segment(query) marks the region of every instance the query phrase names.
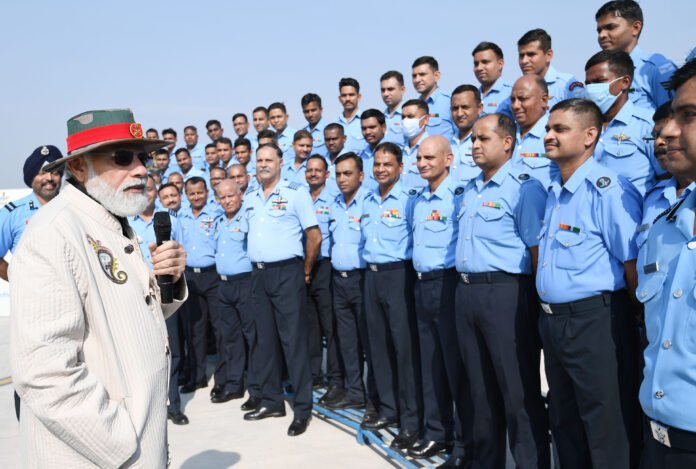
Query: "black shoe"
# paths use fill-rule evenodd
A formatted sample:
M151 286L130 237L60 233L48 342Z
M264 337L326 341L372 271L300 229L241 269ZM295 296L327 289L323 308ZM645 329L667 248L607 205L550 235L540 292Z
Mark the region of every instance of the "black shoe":
M326 407L333 410L350 409L361 409L365 407L365 401L354 401L346 397L344 397L337 401L331 401L325 404Z
M368 402L366 408L363 418L363 422L373 420L379 418L379 414L376 408L372 402Z
M213 398L217 396L215 395L222 393L224 389L223 386L219 385L215 385L211 390L210 393L210 397Z
M313 389L317 389L324 388L325 386L323 377L317 377L313 379L313 384L312 382Z
M341 387L337 386L330 386L327 392L319 399L318 403L321 405L330 406L334 403L344 399L345 394L345 390Z
M401 429L397 436L395 437L390 446L391 448L396 449L406 449L411 447L417 442L418 438L418 432L405 429Z
M380 417L370 420L364 420L361 424L361 428L372 431L380 430L387 427L394 426L398 426L399 422L398 418L394 417Z
M410 457L417 459L424 459L429 458L439 453L447 451L452 446L445 444L427 440L421 440L411 446L407 452Z
M471 463L469 459L465 458L462 456L458 456L456 457L452 457L448 458L445 462L438 466L438 468L455 469L467 469L471 467Z
M177 425L184 425L189 424L189 420L188 420L187 416L180 411L174 412L169 412L168 410L167 414L167 418Z
M250 398L241 405L241 410L244 411L251 411L255 410L259 407L261 403L261 398L249 397Z
M251 421L261 420L266 418L273 417L285 417L286 413L284 408L276 409L276 410L265 407L260 407L255 410L244 415L244 420Z
M205 388L208 386L207 382L200 382L198 383L188 383L184 385L180 388L180 392L184 394L191 393L198 389Z
M225 392L214 395L216 396L211 397L211 403L222 403L227 402L234 399L239 399L244 396L244 392Z
M303 419L294 419L288 429L287 434L290 436L296 436L300 435L306 431L308 426L311 419L311 416Z

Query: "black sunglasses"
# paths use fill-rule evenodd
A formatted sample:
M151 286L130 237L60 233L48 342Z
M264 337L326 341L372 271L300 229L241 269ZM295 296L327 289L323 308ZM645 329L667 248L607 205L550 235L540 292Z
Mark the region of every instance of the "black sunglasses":
M145 152L141 150L135 151L137 150L117 149L110 153L106 153L103 155L111 157L117 166L121 166L125 167L130 166L136 157L139 159L143 166L147 166L149 155Z

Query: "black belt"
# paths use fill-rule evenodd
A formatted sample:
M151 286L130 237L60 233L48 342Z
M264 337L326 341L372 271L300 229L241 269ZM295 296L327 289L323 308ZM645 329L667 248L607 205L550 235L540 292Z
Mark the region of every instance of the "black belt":
M331 258L327 257L325 257L323 258L317 259L315 265L318 265L323 264L327 262L331 262Z
M615 292L607 292L598 295L575 301L565 303L551 304L541 302L542 309L546 314L553 315L564 315L589 311L601 307L608 306L611 304L613 296L624 293L623 289Z
M187 266L186 265L185 270L190 272L199 273L211 271L216 269L216 265L214 263L213 265L205 267L191 267Z
M285 266L297 263L303 260L301 257L294 257L289 259L273 262L252 262L252 266L256 269L262 270L279 267Z
M496 283L502 281L508 281L522 277L523 274L513 274L505 272L499 272L474 273L458 273L460 281L465 284Z
M673 448L690 452L696 452L696 433L671 427L650 419L650 426L653 439L666 446Z
M333 269L335 270L333 271L334 275L336 275L340 276L342 278L348 278L354 276L359 275L364 273L364 269L341 270L339 270Z
M368 269L373 272L377 272L384 271L400 269L405 267L411 264L411 261L403 260L405 261L400 261L385 263L376 264L370 263L367 264Z
M223 281L232 281L241 279L246 278L251 276L251 272L245 272L241 273L232 275L220 275L220 279Z
M456 272L454 268L447 269L443 269L435 270L427 272L416 272L416 277L417 275L418 280L429 280L443 277L449 274L453 274Z

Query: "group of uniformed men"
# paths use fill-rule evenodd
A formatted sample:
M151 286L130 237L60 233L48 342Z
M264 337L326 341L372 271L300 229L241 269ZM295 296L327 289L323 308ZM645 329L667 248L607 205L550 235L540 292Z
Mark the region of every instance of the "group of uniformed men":
M248 138L249 120L241 113L232 117L236 141L224 137L220 121L212 120L205 125L212 144L201 145L194 125L184 129L185 146L177 148L174 129L161 131L170 146L155 153L148 185L149 207L129 221L145 245L154 240L153 212L168 208L173 216L173 236L186 248L189 299L180 312L167 320L172 352L168 415L175 424L189 423L180 406L179 393L206 387L207 330L211 323L219 356L210 400L219 404L249 393L244 420L285 416L284 390L291 392L294 417L287 434L303 434L311 417L313 387L329 387L319 402L330 409L365 408L363 429L400 428L391 446L419 459L449 451L445 467L505 467L506 436L517 467L550 467L549 427L561 467L621 468L642 467L688 467L696 463L696 414L691 397L696 389L696 282L692 250L696 247L692 182L696 176L696 60L679 69L662 55L644 53L637 44L643 25L642 10L634 1L610 1L596 12L599 51L586 62L584 83L552 68L551 36L539 28L528 32L517 42L522 76L512 86L502 79L503 53L495 43L481 42L472 52L478 86L460 85L449 95L438 89L439 65L433 57L420 57L412 65L412 82L420 97L404 101L404 77L395 70L382 75L380 83L386 109L359 111L360 84L350 77L338 82L343 112L333 124L323 119L321 98L311 92L300 100L307 126L298 132L288 127L288 113L282 102L253 110L257 139ZM45 145L28 159L24 180L35 190L27 198L7 205L2 215L2 253L12 249L25 219L58 192L59 175L38 169L60 151ZM549 387L548 412L541 391L539 366L542 348Z

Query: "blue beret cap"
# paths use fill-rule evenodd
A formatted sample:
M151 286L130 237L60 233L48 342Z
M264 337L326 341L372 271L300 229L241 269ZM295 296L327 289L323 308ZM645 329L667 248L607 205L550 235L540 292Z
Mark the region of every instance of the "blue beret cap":
M62 153L57 147L50 145L45 145L35 149L25 162L23 169L24 177L24 181L27 186L31 187L33 180L45 165L49 163L57 160L63 157Z

